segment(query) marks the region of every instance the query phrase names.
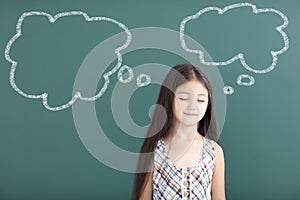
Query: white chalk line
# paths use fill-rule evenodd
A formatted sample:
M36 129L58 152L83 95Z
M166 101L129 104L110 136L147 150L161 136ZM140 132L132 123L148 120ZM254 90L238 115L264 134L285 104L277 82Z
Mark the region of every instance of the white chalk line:
M276 65L278 60L278 56L286 51L289 47L289 40L286 33L282 30L287 27L288 23L288 18L281 12L272 8L259 9L254 5L250 3L238 3L227 6L222 9L217 7L207 7L201 10L195 14L187 17L183 19L180 25L180 40L182 48L186 51L192 53L199 54L200 61L204 64L210 66L225 66L230 64L234 62L239 59L243 67L250 71L258 74L262 74L267 73L273 70ZM249 66L246 62L243 53L239 53L231 58L225 61L221 62L209 62L205 60L204 54L201 50L197 50L189 49L186 45L184 37L185 25L188 21L192 19L196 19L206 12L216 10L220 16L227 11L234 8L245 7L252 7L253 13L258 14L256 13L272 12L277 14L283 19L284 23L281 25L276 27L276 30L282 35L284 42L284 47L278 51L270 51L273 58L272 62L270 66L264 69L255 69Z
M143 87L149 85L151 82L151 77L149 75L141 73L142 74L139 74L137 78L136 83L138 87ZM143 83L142 80L144 77L145 81Z
M128 67L130 66L124 65L123 65L118 72L117 77L118 75L118 80L122 83L127 83L131 82L131 81L134 77L134 73L132 69L133 68ZM126 70L128 71L128 77L127 79L123 79L123 71Z
M42 99L43 104L46 109L53 111L58 111L67 108L71 106L75 103L78 98L84 101L94 101L100 98L105 92L110 82L109 77L117 71L121 67L122 61L122 55L120 52L128 47L131 41L132 37L131 33L125 25L118 21L114 19L106 17L89 17L85 12L79 11L73 11L60 13L53 16L45 12L35 11L27 12L22 14L17 23L16 28L16 33L9 41L6 46L5 51L5 56L6 60L12 64L11 67L9 80L12 87L16 92L23 96L27 98L36 99ZM52 107L48 104L48 93L44 93L37 95L32 94L28 94L23 91L16 85L15 80L15 74L16 68L18 63L10 57L10 51L11 47L16 40L22 35L21 28L23 22L26 17L31 16L44 16L48 17L49 21L53 24L58 18L76 15L82 15L86 21L90 22L91 21L106 21L111 22L117 25L124 30L127 36L127 40L126 40L125 44L115 49L115 53L117 56L117 63L113 69L103 75L105 82L103 86L99 92L95 96L91 97L83 97L79 91L77 91L69 102L60 106Z
M237 84L243 86L250 86L254 85L255 81L254 77L246 74L240 74L237 79ZM243 81L243 79L248 79L249 81L247 82Z
M223 88L223 93L227 95L230 95L234 93L234 88L228 85L225 85Z

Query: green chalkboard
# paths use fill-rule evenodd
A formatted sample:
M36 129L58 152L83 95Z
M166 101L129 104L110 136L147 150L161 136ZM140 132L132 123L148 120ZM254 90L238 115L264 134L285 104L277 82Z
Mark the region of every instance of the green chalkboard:
M181 63L191 63L201 67L207 74L213 85L217 117L222 146L225 154L227 199L241 200L296 200L300 199L300 164L299 151L300 131L299 127L300 97L298 82L300 72L298 61L300 49L300 2L295 0L249 1L182 1L68 1L0 0L0 7L0 124L0 199L7 200L130 199L137 156L147 129L162 79L171 66Z

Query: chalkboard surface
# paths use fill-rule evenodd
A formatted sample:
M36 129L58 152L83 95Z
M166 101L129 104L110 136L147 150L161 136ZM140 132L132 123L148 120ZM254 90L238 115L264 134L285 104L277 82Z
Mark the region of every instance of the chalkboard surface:
M145 134L158 93L161 81L168 69L176 64L188 62L202 67L213 83L217 116L223 150L225 155L227 198L234 200L283 200L300 200L300 144L299 114L300 110L299 76L300 72L298 61L300 49L300 2L295 0L249 1L164 1L37 1L0 0L0 99L1 104L0 121L0 199L6 200L125 199L130 199L133 182L135 162Z

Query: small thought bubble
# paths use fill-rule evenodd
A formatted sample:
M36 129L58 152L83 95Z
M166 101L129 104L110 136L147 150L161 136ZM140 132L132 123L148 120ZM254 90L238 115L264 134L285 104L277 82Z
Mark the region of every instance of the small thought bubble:
M227 86L224 86L223 90L224 94L229 95L233 94L234 92L234 88L230 86L226 85Z
M134 74L132 68L131 68L126 65L125 65L121 67L118 73L118 80L123 83L128 83L134 78ZM128 74L128 78L127 79L123 79L123 74L124 70L127 70L129 75Z
M137 78L137 86L139 87L143 87L149 85L151 82L151 77L148 75L144 74L140 74ZM145 82L142 82L142 79L145 79Z
M254 77L251 76L246 74L242 74L238 76L237 80L237 84L243 86L250 86L254 85L255 81ZM248 79L249 81L247 82L243 81L243 79Z

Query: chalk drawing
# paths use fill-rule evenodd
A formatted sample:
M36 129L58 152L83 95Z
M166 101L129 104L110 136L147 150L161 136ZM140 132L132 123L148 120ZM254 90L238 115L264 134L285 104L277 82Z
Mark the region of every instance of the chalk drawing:
M238 85L247 86L252 86L255 82L255 81L254 77L251 76L246 74L243 74L239 75L237 79L237 83ZM250 81L248 82L241 81L244 79L248 79Z
M132 36L130 31L125 25L118 21L114 19L106 17L90 17L87 13L80 11L76 11L64 12L57 14L53 16L45 12L35 11L27 12L22 14L18 20L16 27L16 33L9 41L6 46L5 51L5 57L7 61L11 63L11 67L9 79L12 87L16 92L23 96L27 98L36 99L42 99L43 104L46 109L53 111L57 111L68 108L75 103L77 99L85 101L94 101L100 98L104 94L108 87L110 81L109 77L119 70L122 64L122 56L121 51L127 48L131 42ZM80 15L84 17L87 22L96 21L106 21L115 24L125 31L127 38L125 43L121 46L115 49L115 53L117 56L117 64L113 68L113 69L103 75L105 82L101 89L95 96L91 97L83 97L79 91L75 92L73 97L66 104L54 107L51 107L48 103L48 93L45 92L41 94L35 95L37 94L28 94L20 89L15 82L15 74L17 67L18 62L14 60L10 57L10 51L13 44L22 34L22 24L26 17L33 16L46 16L51 23L55 23L57 19L63 17L76 16Z
M255 4L247 3L238 3L236 4L229 5L223 8L213 7L207 7L199 11L195 14L187 17L182 20L180 24L180 43L183 49L189 53L198 54L201 63L210 66L226 66L238 60L239 60L243 67L247 70L256 74L264 74L269 72L273 70L277 63L278 59L278 55L282 54L288 50L289 46L289 39L287 34L282 30L287 27L288 23L288 18L281 12L277 10L272 8L268 8L258 9ZM276 29L281 35L283 39L284 43L284 47L277 51L270 51L272 58L272 63L267 67L260 69L256 69L248 65L244 57L244 54L240 52L228 59L220 62L206 61L205 56L203 51L195 49L191 49L187 47L185 40L185 24L191 20L194 20L198 18L202 15L208 12L213 11L217 11L218 14L221 15L230 10L240 8L242 7L251 7L254 14L270 12L270 13L274 13L281 17L284 23L276 27ZM224 86L224 94L232 94L234 90L231 86ZM249 76L250 82L248 83L254 85L254 78L251 76ZM248 86L247 83L238 82L238 84Z

